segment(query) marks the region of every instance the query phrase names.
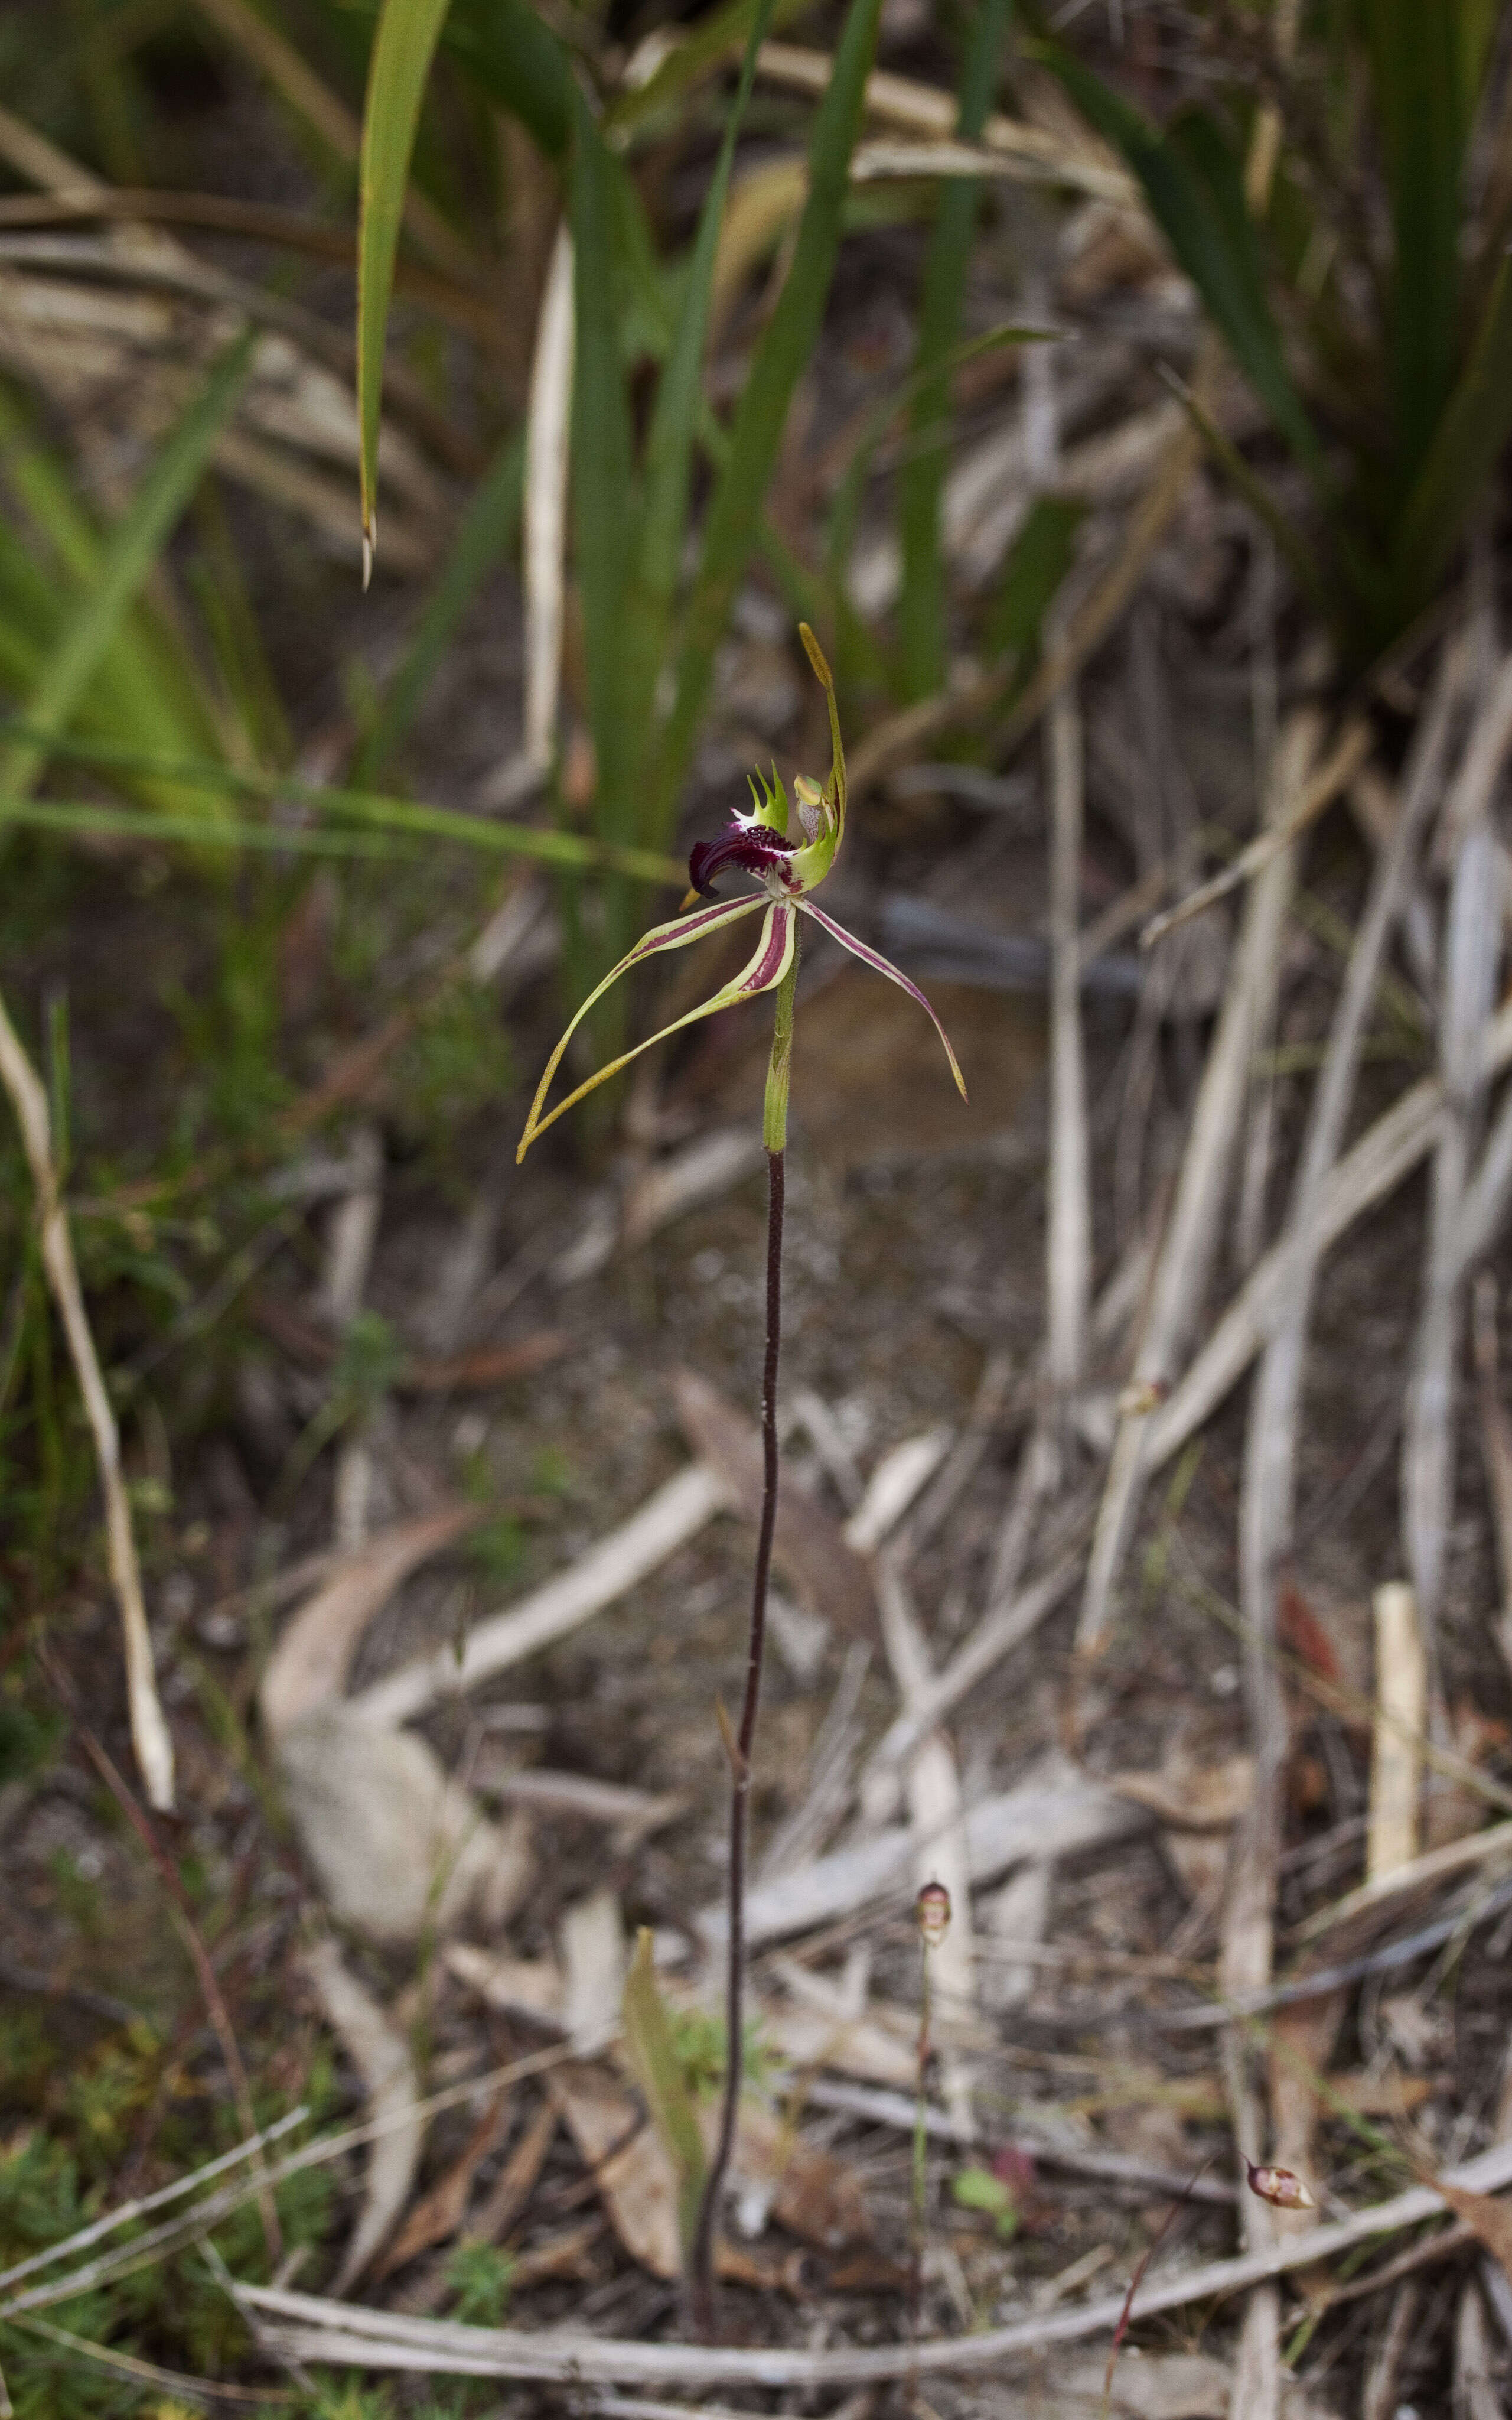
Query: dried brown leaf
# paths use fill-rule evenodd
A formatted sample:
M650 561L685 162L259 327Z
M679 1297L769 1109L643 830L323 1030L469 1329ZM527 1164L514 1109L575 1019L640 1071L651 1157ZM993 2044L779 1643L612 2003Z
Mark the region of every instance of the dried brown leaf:
M501 2137L507 2122L508 2096L501 2092L493 2097L456 2160L413 2208L374 2273L376 2280L384 2278L432 2245L449 2241L461 2226L475 2171Z
M408 2110L412 2114L376 2137L369 2152L361 2214L332 2289L342 2296L364 2270L393 2226L409 2195L422 2149L425 2124L413 2108L419 2098L419 2086L407 2040L389 2016L347 1969L333 1941L320 1941L305 1953L304 1965L331 2024L359 2072L373 2118L399 2118Z
M1449 2184L1439 2179L1430 2179L1451 2210L1473 2232L1512 2281L1512 2206L1489 2195L1470 2192Z

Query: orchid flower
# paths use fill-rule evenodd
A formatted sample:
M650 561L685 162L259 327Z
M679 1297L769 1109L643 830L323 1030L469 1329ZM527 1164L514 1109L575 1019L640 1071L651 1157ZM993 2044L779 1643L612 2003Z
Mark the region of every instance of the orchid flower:
M922 1007L936 1028L963 1099L966 1089L950 1042L923 992L887 959L854 936L812 902L811 894L828 876L843 838L846 808L846 771L833 677L810 626L799 624L800 638L827 700L832 740L832 769L824 786L806 775L795 778L792 805L780 778L751 780L752 813L736 813L724 834L695 845L688 860L691 889L678 917L645 933L582 1003L549 1057L516 1156L521 1161L532 1143L557 1119L640 1054L686 1027L780 985L794 967L799 915L810 918L856 958L903 988ZM764 915L757 946L743 969L708 999L594 1073L544 1116L543 1106L571 1037L602 996L630 969L668 951L681 949L759 911ZM751 875L759 887L740 896L721 900L711 888L716 876L729 868Z

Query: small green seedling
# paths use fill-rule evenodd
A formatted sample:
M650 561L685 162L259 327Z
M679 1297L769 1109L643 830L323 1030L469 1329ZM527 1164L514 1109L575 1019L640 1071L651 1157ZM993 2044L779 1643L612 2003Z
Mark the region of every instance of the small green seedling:
M980 2212L992 2220L995 2236L1003 2242L1012 2242L1019 2231L1022 2219L1011 2189L987 2168L973 2166L959 2171L951 2181L952 2199L961 2208Z

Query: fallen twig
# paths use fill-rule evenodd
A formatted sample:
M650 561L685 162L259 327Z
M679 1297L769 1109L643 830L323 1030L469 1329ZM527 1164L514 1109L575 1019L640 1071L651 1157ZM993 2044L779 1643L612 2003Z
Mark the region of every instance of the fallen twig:
M1225 1189L1248 1080L1258 1006L1272 981L1294 876L1293 853L1283 850L1266 865L1248 894L1225 1000L1195 1109L1180 1178L1134 1362L1133 1387L1147 1391L1151 1410L1169 1383L1180 1352L1199 1311L1215 1252ZM1101 1651L1112 1618L1113 1591L1148 1475L1155 1466L1153 1419L1141 1407L1120 1420L1099 1512L1077 1630L1077 1650L1088 1658ZM1304 781L1319 734L1319 716L1310 706L1295 714L1278 749L1267 822L1276 828L1286 821L1289 799Z
M740 2382L772 2388L859 2384L918 2374L963 2374L992 2369L1011 2356L1098 2335L1116 2326L1126 2299L1121 2291L963 2337L904 2345L811 2351L798 2347L746 2348L610 2340L576 2330L497 2331L411 2319L294 2291L238 2284L234 2298L270 2348L284 2357L359 2367L572 2381L674 2382L682 2386ZM1421 2184L1298 2239L1149 2280L1135 2298L1132 2323L1249 2288L1444 2214L1445 2197L1435 2186ZM1448 2173L1441 2181L1455 2190L1494 2194L1512 2181L1512 2145L1504 2143Z
M1227 866L1170 908L1151 917L1140 930L1139 947L1148 951L1168 931L1190 920L1257 875L1273 858L1303 833L1352 780L1365 761L1371 744L1370 725L1359 719L1347 725L1330 755L1304 786L1295 805L1278 825L1255 838Z
M1287 1248L1281 1243L1265 1255L1219 1320L1180 1382L1148 1418L1143 1477L1148 1477L1185 1443L1239 1379L1269 1332L1284 1281ZM1441 1080L1429 1078L1413 1086L1372 1125L1332 1171L1322 1190L1318 1214L1320 1249L1327 1250L1358 1218L1392 1191L1432 1149L1440 1132L1444 1095ZM1500 1010L1485 1031L1484 1065L1488 1079L1512 1063L1512 1005Z
M701 1463L686 1466L617 1529L609 1533L574 1565L512 1608L474 1625L458 1654L451 1645L407 1665L347 1701L363 1719L381 1725L401 1725L437 1700L466 1691L568 1634L630 1590L698 1532L729 1500L721 1481Z

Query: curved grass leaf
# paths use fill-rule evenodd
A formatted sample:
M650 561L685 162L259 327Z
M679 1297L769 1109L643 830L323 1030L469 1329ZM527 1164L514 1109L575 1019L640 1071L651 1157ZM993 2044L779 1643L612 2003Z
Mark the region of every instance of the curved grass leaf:
M899 476L899 510L903 568L898 624L904 693L912 699L929 694L943 687L946 669L946 583L940 524L946 458L943 444L917 450ZM921 379L910 417L916 439L945 430L949 413L949 384L944 363L955 342L980 203L980 180L949 178L939 193L923 278L916 368ZM963 67L956 132L964 143L979 139L994 97L997 68L1011 21L1012 0L980 0Z
M1399 519L1394 550L1395 582L1391 605L1396 628L1428 600L1461 535L1469 511L1484 489L1512 430L1512 263L1504 256L1498 265L1468 362L1440 419L1426 459Z
M986 620L985 637L989 658L1011 660L1021 677L1040 646L1044 617L1075 557L1076 535L1088 508L1084 499L1047 493L1037 496L1014 540Z
M424 89L449 0L385 0L373 43L363 117L360 166L360 225L358 260L357 349L358 407L361 428L360 474L364 587L370 576L377 532L377 467L386 332L409 172Z
M1395 255L1389 333L1394 439L1400 494L1423 465L1453 381L1458 340L1462 172L1469 120L1466 74L1471 48L1464 0L1367 0L1361 13L1391 203Z
M682 37L642 85L617 95L605 110L605 129L628 130L668 109L694 85L741 52L764 0L726 0L682 31ZM804 15L810 0L769 0L765 30L773 31Z
M795 389L813 353L841 239L852 155L861 124L867 77L874 51L881 0L850 0L828 86L816 115L810 141L809 192L789 270L775 312L752 362L733 424L727 458L706 519L700 568L686 612L674 705L663 740L652 799L654 823L648 836L659 839L669 827L710 685L715 655L758 530Z
M123 774L134 774L191 790L285 801L318 817L378 830L428 836L490 854L523 856L570 870L606 871L680 891L686 885L687 870L683 862L644 848L615 846L584 835L486 816L360 789L316 786L281 774L211 761L170 756L109 741L69 737L46 740L52 753ZM44 737L27 724L0 721L0 740L23 750Z
M547 156L561 161L571 140L574 82L567 51L526 0L456 0L443 39L449 55L497 101L517 118Z
M167 845L185 844L201 852L207 848L327 857L416 857L419 846L375 832L333 830L206 818L161 810L113 807L91 800L31 799L21 793L0 794L0 831L8 827L50 832L67 839L107 838Z
M742 0L749 29L739 84L729 112L716 168L707 192L686 279L682 307L656 398L645 457L646 505L640 550L640 578L656 606L664 613L673 597L686 525L695 437L702 411L702 370L708 328L715 266L736 138L754 81L759 50L773 17L776 0L758 0L753 9Z
M95 581L63 628L39 674L24 712L31 737L0 754L0 791L25 794L35 785L56 741L76 710L116 638L125 616L193 493L217 440L234 408L250 366L255 333L248 328L220 356L206 383L151 464L101 551Z
M677 2181L678 2235L686 2271L689 2260L703 2191L706 2161L696 2108L677 2051L671 2024L655 1977L652 1933L642 1927L625 1981L622 2004L625 2047L654 2126L672 2165Z
M1036 43L1033 52L1054 70L1089 123L1120 150L1144 193L1152 214L1243 372L1299 460L1325 492L1329 482L1319 438L1286 366L1278 334L1269 307L1256 231L1247 209L1239 161L1214 120L1200 109L1182 110L1164 132L1073 56L1053 44Z

